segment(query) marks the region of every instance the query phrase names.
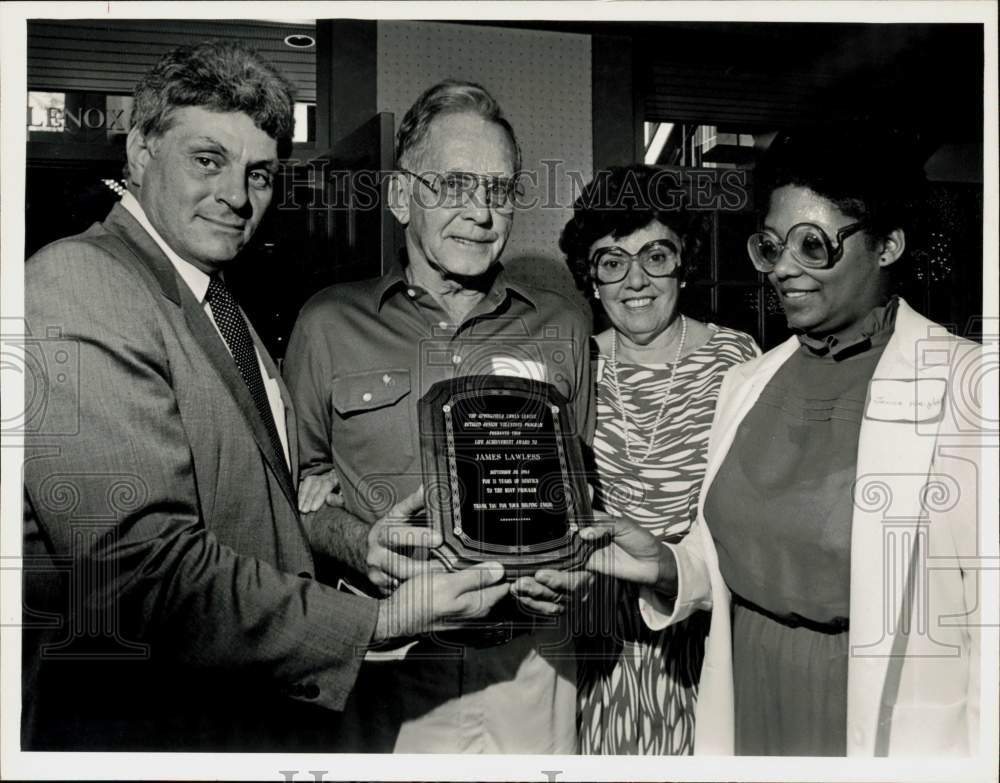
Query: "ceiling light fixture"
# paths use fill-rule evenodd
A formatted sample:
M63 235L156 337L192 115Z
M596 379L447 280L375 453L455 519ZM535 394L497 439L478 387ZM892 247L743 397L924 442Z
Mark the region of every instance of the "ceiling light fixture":
M314 47L316 42L313 37L305 34L293 34L285 37L284 39L284 43L291 48L302 49Z

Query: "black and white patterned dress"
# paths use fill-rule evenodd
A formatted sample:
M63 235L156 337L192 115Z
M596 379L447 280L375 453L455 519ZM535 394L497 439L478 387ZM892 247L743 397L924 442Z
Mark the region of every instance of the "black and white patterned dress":
M626 457L621 407L607 356L598 359L597 427L593 444L599 477L594 505L642 525L661 540L677 540L687 533L696 515L699 489L705 471L709 433L722 378L729 368L760 354L750 335L709 324L713 334L705 344L681 359L652 451L646 459L646 449L671 376L671 365L642 365L619 362L617 374L621 397L628 415L632 463ZM614 632L591 642L580 662L580 704L579 721L581 753L689 755L693 749L695 701L709 614L700 611L686 621L657 632L647 629L638 614L636 588L609 580L598 586L601 604L615 606Z

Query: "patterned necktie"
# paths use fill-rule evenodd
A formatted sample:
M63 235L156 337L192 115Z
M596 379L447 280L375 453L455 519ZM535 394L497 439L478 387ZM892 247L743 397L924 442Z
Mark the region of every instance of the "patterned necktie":
M239 307L228 288L218 275L212 275L206 297L216 324L227 344L243 379L249 390L277 454L285 456L275 424L259 367L252 339Z

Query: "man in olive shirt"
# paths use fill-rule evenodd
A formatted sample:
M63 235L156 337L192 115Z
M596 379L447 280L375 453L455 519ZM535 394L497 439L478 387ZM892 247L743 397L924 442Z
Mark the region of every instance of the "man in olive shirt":
M391 209L406 231L407 262L380 279L326 288L305 305L291 339L284 372L298 411L303 475L338 475L345 509L323 549L367 576L375 588L389 594L401 581L434 563L404 556L387 546L380 517L396 501L415 513L423 507L418 401L435 382L467 375L513 375L551 383L571 402L578 435L589 441L594 417L587 342L591 326L579 306L559 294L510 280L498 261L511 230L519 153L514 134L493 98L477 84L445 82L427 90L404 116L397 138L398 169L390 184ZM587 584L583 575L544 571L513 584L515 599L543 618L533 629L495 646L451 647L426 639L402 661L367 664L352 700L365 744L345 751L575 753L575 661L560 616L562 596ZM431 547L440 543L439 533L417 527L417 542Z

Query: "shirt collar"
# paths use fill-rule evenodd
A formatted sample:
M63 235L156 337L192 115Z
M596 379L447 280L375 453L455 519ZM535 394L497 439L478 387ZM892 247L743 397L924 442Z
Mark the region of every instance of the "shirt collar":
M509 294L513 294L520 298L533 309L537 309L537 305L532 297L529 289L519 282L511 279L506 270L502 270L497 279L497 284L503 286Z
M879 347L887 343L893 331L899 300L895 295L884 305L877 306L865 317L860 334L854 339L847 342L843 342L832 336L821 339L812 338L804 334L797 335L799 342L811 354L818 357L826 357L836 362L864 352L873 347Z
M504 294L517 296L534 309L538 308L527 287L518 282L511 280L505 268L501 266L486 297L497 306L507 298ZM374 305L378 312L389 297L394 294L407 289L410 285L405 275L403 262L394 265L380 280L374 291Z
M406 288L408 283L405 277L403 265L398 263L393 265L390 269L379 281L374 291L374 303L376 311L380 310L385 300L393 293L398 290Z
M141 205L131 192L126 191L121 199L121 204L137 221L156 243L170 261L179 275L184 281L192 292L199 303L203 303L210 283L210 276L189 262L183 259L172 249L151 224Z

